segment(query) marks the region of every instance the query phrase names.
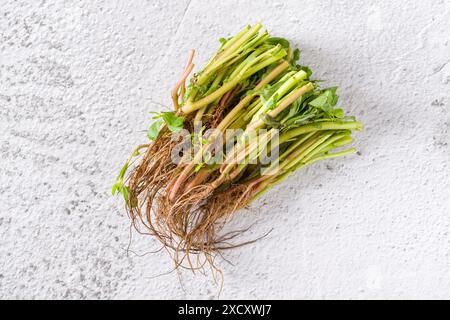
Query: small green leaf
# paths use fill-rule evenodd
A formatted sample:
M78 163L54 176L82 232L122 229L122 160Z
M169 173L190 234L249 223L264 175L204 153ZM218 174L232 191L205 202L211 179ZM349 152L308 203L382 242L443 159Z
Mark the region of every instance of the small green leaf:
M117 177L116 178L116 182L112 187L111 191L113 196L117 194L118 193L122 194L122 195L127 203L128 205L129 197L129 191L128 187L123 184L123 182L125 178L125 174L128 169L130 165L130 163L133 157L136 157L140 155L140 149L144 148L146 147L142 145L135 149L130 156L125 164L121 169ZM162 124L162 119L161 122Z
M299 60L300 56L300 51L297 47L293 52L293 56L292 61L295 63Z
M180 131L183 127L184 122L184 118L176 116L173 112L162 112L161 115L168 127L170 131L175 132L176 132Z
M157 120L151 124L147 132L147 136L150 140L154 140L156 139L158 135L162 124L162 120Z
M289 41L284 38L278 37L272 37L266 40L270 44L275 45L280 44L283 48L288 49L290 45Z
M118 188L119 187L117 183L113 185L112 189L112 193L113 197L117 192Z
M197 164L194 170L196 172L197 172L203 167L203 163L198 163L200 164Z
M179 132L183 127L184 122L184 118L176 116L174 112L163 112L159 113L155 112L150 113L155 115L151 118L157 120L151 124L148 130L147 135L150 140L155 140L157 137L163 123L164 122L166 123L169 130L173 132Z
M326 106L327 102L327 96L324 94L322 94L320 95L309 103L309 105L322 109Z
M332 107L336 105L338 100L338 96L336 94L337 87L331 87L322 91L322 93L316 98L310 102L308 104L312 106L322 110L328 114L331 114L333 109Z
M121 188L121 192L126 203L128 204L129 202L129 190L127 186L122 186Z
M117 181L119 181L123 180L123 178L129 166L129 165L128 161L122 168L119 173L118 178L117 176Z
M327 98L327 102L328 102L330 106L332 106L336 105L338 100L338 96L336 94L337 87L332 87L325 89L324 93L326 94Z
M343 109L339 108L335 109L333 111L333 116L340 119L344 118L344 113Z

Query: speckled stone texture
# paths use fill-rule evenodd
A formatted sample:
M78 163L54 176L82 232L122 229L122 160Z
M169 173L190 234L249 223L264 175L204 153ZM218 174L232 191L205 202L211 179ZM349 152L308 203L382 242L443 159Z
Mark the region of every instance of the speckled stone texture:
M217 298L218 288L211 277L187 272L164 274L172 270L172 263L165 252L144 254L159 248L158 243L149 237L133 234L130 254L125 253L130 237L129 222L120 199L111 197L109 188L132 147L147 140L144 132L150 121L149 110L157 111L170 104L169 90L179 76L190 48L197 48L196 64L200 66L217 47L219 37L233 34L248 23L262 22L273 34L289 38L302 49L302 63L312 67L316 78L327 80L326 84L340 86L341 105L365 124L365 132L355 134L360 155L322 162L299 172L271 191L253 205L251 211L239 212L232 222L233 227L241 228L254 224L244 238L258 237L273 228L269 236L254 244L225 253L234 266L217 259L225 277L222 298L450 298L450 178L449 174L450 78L450 3L446 1L181 1L3 1L0 6L0 298L114 299L125 298Z

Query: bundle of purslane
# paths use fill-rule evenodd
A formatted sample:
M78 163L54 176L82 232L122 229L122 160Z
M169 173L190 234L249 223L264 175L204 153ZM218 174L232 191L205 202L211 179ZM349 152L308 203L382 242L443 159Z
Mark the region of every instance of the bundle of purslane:
M192 51L181 78L171 93L175 111L155 113L147 134L151 143L138 146L131 155L119 174L111 192L123 194L131 221L138 231L156 237L171 254L177 266L186 266L191 269L202 268L205 261L212 264L215 254L242 244L231 241L242 231L224 232L223 227L230 216L296 170L320 160L341 156L355 152L355 148L334 150L352 142L351 130L362 130L361 124L335 106L337 102L336 87L321 89L316 81L310 79L311 73L309 68L298 64L299 50L292 50L287 40L270 36L267 31L260 32L262 25L256 24L227 39L220 39L221 46L204 68L187 80L194 67ZM127 177L126 173L133 160L137 160ZM193 254L197 256L196 260L191 259Z

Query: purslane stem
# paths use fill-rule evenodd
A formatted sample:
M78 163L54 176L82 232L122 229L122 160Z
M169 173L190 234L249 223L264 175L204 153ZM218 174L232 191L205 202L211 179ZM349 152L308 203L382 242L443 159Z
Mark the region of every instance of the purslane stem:
M246 79L255 73L264 68L277 61L282 59L287 53L282 49L280 49L279 53L275 54L275 55L264 60L260 63L257 63L262 59L266 57L264 53L257 57L253 57L249 56L243 63L242 61L243 67L239 71L237 75L233 77L226 82L219 88L212 93L207 96L200 99L194 102L192 100L188 99L186 103L182 108L183 113L187 114L199 109L211 103L223 95L230 90L240 82Z
M251 102L254 97L253 94L245 97L233 108L219 124L214 132L208 139L208 144L212 144L219 135L223 133L226 128L231 124L231 122L236 115ZM183 170L175 183L171 188L170 199L174 199L181 185L191 172L194 168L196 164L201 162L203 154L201 149L194 157L193 161L190 162ZM289 63L284 60L260 81L255 87L256 90L259 90L272 81L282 73L289 68Z
M227 128L227 127L238 113L249 104L254 97L253 93L252 95L247 96L238 103L226 116L221 122L218 126L217 129L221 131ZM285 59L263 79L255 86L255 90L259 90L268 84L283 72L289 68L289 64Z

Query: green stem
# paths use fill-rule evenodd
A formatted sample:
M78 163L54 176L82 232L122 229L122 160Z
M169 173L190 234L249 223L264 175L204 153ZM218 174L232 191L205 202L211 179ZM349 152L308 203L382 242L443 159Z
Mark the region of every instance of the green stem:
M292 88L298 83L303 80L306 79L307 75L308 74L304 71L302 70L293 75L279 88L276 91L258 111L253 117L252 121L254 121L260 118L258 117L269 110L273 104L275 99L280 99Z
M286 53L282 48L280 51L283 54L277 54L267 59L265 57L265 53L255 56L250 55L245 61L241 63L242 67L237 68L238 72L234 77L234 71L229 80L225 83L218 89L209 95L197 101L193 102L192 100L188 99L186 103L182 108L183 113L187 114L194 111L199 109L207 105L223 95L230 90L236 85L240 82L246 79L263 68L283 58ZM259 63L258 62L262 59L266 59Z
M197 80L199 85L203 85L209 78L210 74L219 68L223 64L235 56L232 54L236 52L238 53L240 48L244 43L250 39L256 34L257 34L262 25L258 23L252 27L245 32L230 45L217 56L217 60L213 62L210 66L204 69L202 73Z
M321 160L332 158L334 158L344 156L350 154L356 153L356 149L354 148L350 148L345 150L333 153L331 153L315 157L304 163L304 165L308 165L318 161Z
M268 116L274 118L288 107L304 94L314 89L314 85L310 82L305 85L299 88L294 90L289 96L282 100L276 108L267 113ZM249 124L246 129L247 132L250 132L256 130L265 126L264 120L258 119Z
M344 122L346 121L330 121L328 122L316 121L309 124L301 126L297 128L289 130L290 131L285 132L285 139L289 140L290 139L303 134L316 131L331 130L346 130L344 129L353 130L358 130L358 131L362 130L362 126L360 122L354 121Z

